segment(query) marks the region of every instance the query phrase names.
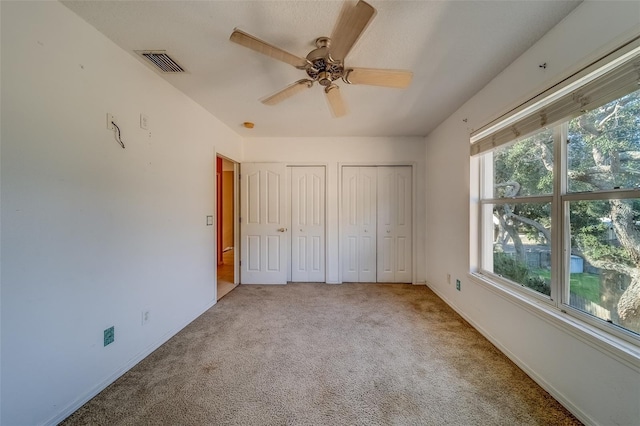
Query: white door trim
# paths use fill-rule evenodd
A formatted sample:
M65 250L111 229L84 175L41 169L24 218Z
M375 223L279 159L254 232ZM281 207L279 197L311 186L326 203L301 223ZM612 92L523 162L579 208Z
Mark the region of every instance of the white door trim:
M233 184L234 194L233 203L234 215L233 219L234 223L234 234L233 238L234 256L234 284L240 283L240 272L239 268L240 260L240 224L239 220L240 216L240 188L239 186L240 162L230 157L223 155L214 148L213 162L214 174L214 178L213 211L214 225L217 220L217 195L216 172L216 166L217 156L233 163L234 167L233 174ZM214 261L215 293L215 299L217 302L217 276L218 270L217 261ZM217 243L217 227L213 225L214 231L214 254L218 251Z

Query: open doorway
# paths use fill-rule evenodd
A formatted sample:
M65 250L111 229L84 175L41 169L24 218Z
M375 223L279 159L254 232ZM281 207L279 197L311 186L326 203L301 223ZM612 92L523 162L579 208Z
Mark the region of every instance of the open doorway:
M237 226L236 221L236 175L237 163L220 156L216 156L216 170L217 230L217 300L219 300L235 288L238 282L236 268L237 259L235 243Z

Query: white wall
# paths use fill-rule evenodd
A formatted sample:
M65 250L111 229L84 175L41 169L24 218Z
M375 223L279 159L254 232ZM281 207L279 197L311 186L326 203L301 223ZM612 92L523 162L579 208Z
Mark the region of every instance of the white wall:
M330 283L341 282L339 254L338 202L339 198L339 164L365 164L372 165L395 164L413 164L416 186L415 190L416 216L414 223L414 235L424 235L426 227L425 220L425 211L424 160L425 156L424 139L417 137L337 137L335 138L253 138L245 139L245 162L282 162L290 165L303 164L326 165L327 169L326 238L327 243L326 280ZM416 271L413 283L424 283L426 275L423 259L425 255L424 238L416 238Z
M586 421L602 424L634 424L639 418L640 372L587 345L528 311L465 279L469 268L469 132L539 90L621 37L640 21L639 3L585 3L428 137L426 153L422 138L328 138L246 139L244 151L237 135L57 2L0 2L1 36L1 236L1 423L6 425L55 423L215 302L215 227L205 227L205 216L214 214L214 151L237 161L277 161L292 164L327 164L328 176L328 282L339 282L337 197L339 163L414 163L417 174L417 283L427 278L433 288ZM106 112L116 115L127 147L123 151L106 128ZM102 331L113 324L116 329L116 343L102 347ZM457 292L446 281L447 272L463 280L463 291ZM151 117L150 133L137 126L140 112ZM140 322L142 309L151 311L151 320L143 327ZM537 67L547 61L546 71Z
M240 162L242 153L239 137L137 60L120 49L58 2L2 2L1 20L2 55L1 82L1 231L2 235L1 306L1 423L8 425L55 423L215 303L215 253L214 226L206 226L206 216L214 214L215 147L223 155ZM121 149L106 126L106 112L115 114L127 149ZM115 343L103 348L103 329L115 325ZM150 132L139 128L139 113L150 117ZM141 311L150 310L150 322L141 326Z
M428 136L426 149L427 231L426 252L428 285L464 316L583 421L589 424L614 425L637 425L640 421L640 360L615 356L615 350L611 352L593 347L580 338L581 333L572 334L560 325L564 322L537 315L535 310L528 310L469 278L470 262L468 253L477 251L470 246L478 229L469 219L469 201L474 195L469 182L476 183L476 170L470 170L469 149L469 135L473 128L478 128L567 75L570 70L576 70L635 34L640 34L640 2L585 2ZM455 291L455 278L462 280L462 291ZM452 274L452 284L447 283L447 273ZM538 66L546 62L546 70Z

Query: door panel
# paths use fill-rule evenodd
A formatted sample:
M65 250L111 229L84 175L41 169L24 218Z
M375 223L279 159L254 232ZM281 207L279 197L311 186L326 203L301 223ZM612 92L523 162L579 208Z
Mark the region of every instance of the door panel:
M359 282L376 282L376 266L377 261L376 252L376 243L375 236L366 235L361 237L362 242L361 247L359 261L359 275L358 273Z
M376 282L376 234L377 230L376 187L377 176L375 167L344 167L342 175L343 259L343 274L342 281L347 282Z
M411 253L410 240L409 238L402 237L397 238L396 260L397 258L396 270L398 274L411 274L411 263L410 256L407 254ZM403 282L411 282L409 281L403 280Z
M266 237L267 243L267 270L270 272L277 272L281 270L281 263L284 259L280 252L281 246L281 239L279 235L269 235Z
M342 172L342 206L343 228L343 236L342 279L345 282L359 282L358 252L359 253L360 234L357 211L358 192L359 168L355 167L344 167Z
M357 259L358 249L358 236L345 236L346 241L345 245L346 247L342 250L345 254L343 257L343 281L348 282L358 282L358 263Z
M388 273L393 274L393 268L394 264L392 254L395 250L394 249L394 244L395 242L393 238L388 236L382 236L382 248L381 253L378 254L378 258L380 263L379 268L382 268L379 275L386 274Z
M244 244L247 250L247 254L244 262L248 271L255 272L260 272L261 268L260 255L261 252L260 247L260 242L261 238L260 235L247 235L245 239L246 243Z
M259 170L252 173L245 172L245 181L246 185L243 189L243 196L242 200L247 202L245 206L243 206L246 210L245 216L246 224L260 224L261 220L260 216L262 212L260 205L261 192L260 187L260 180L261 174ZM249 165L243 165L243 170Z
M378 235L382 236L378 242L378 259L383 260L378 263L377 278L378 282L412 282L412 264L411 260L412 236L411 221L412 203L411 167L378 167Z
M285 219L282 214L284 211L284 204L282 195L284 191L284 169L281 171L279 167L277 171L269 170L265 171L267 181L265 198L267 215L266 223L278 225L285 223Z
M242 163L241 193L241 283L246 284L285 284L287 272L286 267L287 240L284 193L286 169L284 165L275 163Z
M360 210L359 212L362 224L365 232L371 232L366 227L375 227L377 220L376 197L376 184L377 178L375 174L375 168L361 168L360 172L361 182L361 188L360 192L362 199L361 203L359 206Z
M325 167L291 167L291 233L292 237L291 264L291 281L296 282L325 282Z

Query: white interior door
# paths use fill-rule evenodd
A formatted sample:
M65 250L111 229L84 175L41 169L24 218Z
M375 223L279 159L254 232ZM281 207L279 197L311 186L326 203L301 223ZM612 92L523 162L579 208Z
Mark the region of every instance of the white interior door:
M286 226L287 220L285 208L285 185L286 169L285 165L277 163L242 163L241 168L241 264L241 284L285 284L287 276L287 260L288 234Z
M342 269L343 273L342 280L346 282L376 282L376 238L377 226L376 189L377 173L375 167L344 167L342 177L342 211L343 233L342 256L343 265Z
M325 282L325 167L291 167L291 176L291 281L296 282Z
M408 283L412 282L412 184L411 167L378 167L377 192L377 236L377 282L403 282Z

